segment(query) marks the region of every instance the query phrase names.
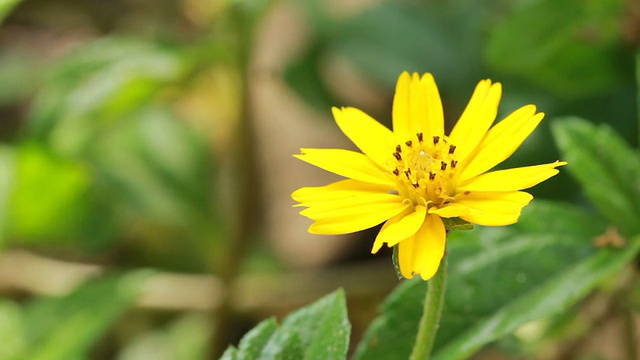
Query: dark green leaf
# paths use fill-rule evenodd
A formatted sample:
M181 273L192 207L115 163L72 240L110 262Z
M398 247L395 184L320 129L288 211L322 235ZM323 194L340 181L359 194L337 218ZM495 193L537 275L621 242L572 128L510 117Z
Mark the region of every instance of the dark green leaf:
M565 96L578 96L597 93L628 81L631 67L620 66L619 55L623 48L622 40L619 35L619 20L624 2L619 0L577 2L570 0L542 0L528 3L517 8L492 30L486 52L488 62L497 70L510 73L524 78L558 95Z
M619 228L624 235L632 235L640 232L640 201L640 157L637 152L633 150L609 127L603 124L597 126L585 120L574 118L565 118L554 121L553 130L557 143L561 150L563 159L568 162L566 168L578 181L582 186L587 196L598 209L602 215Z
M585 296L606 278L615 275L628 263L634 258L640 248L640 237L636 237L623 249L605 248L572 266L524 296L520 297L469 329L439 350L434 358L445 360L466 359L485 345L502 337L512 332L519 326L531 321L557 315L567 310L574 304Z
M483 340L468 346L474 351L506 334L504 328L512 329L535 318L527 318L527 309L519 306L524 300L541 292L553 295L546 304L549 313L535 312L536 318L552 315L593 288L602 277L594 278L589 283L575 282L582 285L574 299L562 298L551 292L551 287L561 294L560 288L553 285L564 284L566 274L579 274L574 268L582 269L582 262L601 257L592 245L593 238L605 231L607 225L603 220L570 206L537 200L525 209L518 224L502 228L489 228L479 227L472 231L460 232L454 231L449 235L447 251L449 257L450 272L440 330L436 338L435 353L448 349L459 341L470 328L484 328ZM384 303L381 316L376 319L357 348L355 359L406 359L409 355L416 335L427 283L418 279L405 282L394 291ZM510 318L504 321L509 325L494 333L483 327L485 323L507 310L523 313L521 318ZM616 269L629 258L629 254L605 250Z
M473 224L459 218L455 217L456 218L443 218L444 226L445 224L446 229L451 230L471 230L474 228Z

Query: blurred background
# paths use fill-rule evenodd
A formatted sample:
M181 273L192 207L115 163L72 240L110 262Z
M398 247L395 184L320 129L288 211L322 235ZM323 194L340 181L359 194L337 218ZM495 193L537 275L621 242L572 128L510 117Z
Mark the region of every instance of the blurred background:
M306 232L310 221L298 215L289 194L299 187L326 184L338 178L292 158L300 147L353 147L332 122L330 106L356 106L389 125L394 84L401 71L432 72L439 86L449 129L460 115L478 80L487 78L504 83L499 119L524 104L535 103L547 118L504 167L545 163L559 158L548 128L555 116L575 115L612 126L634 147L638 147L635 53L640 42L640 3L634 0L520 0L516 1L250 0L82 0L0 0L0 123L0 359L213 359L261 319L281 316L341 286L347 291L354 342L369 324L382 300L398 283L388 251L369 255L376 229L347 237L313 236ZM585 204L576 183L562 173L531 191L538 197Z

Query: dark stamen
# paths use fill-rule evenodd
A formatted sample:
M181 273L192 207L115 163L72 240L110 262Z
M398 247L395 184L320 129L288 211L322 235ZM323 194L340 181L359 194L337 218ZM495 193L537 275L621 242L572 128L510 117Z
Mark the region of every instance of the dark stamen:
M436 175L435 173L431 172L429 172L429 180L434 180Z
M419 186L420 185L416 182L417 183L412 184L414 188L418 188Z
M444 170L442 171L446 170L447 164L448 163L442 162L441 163L441 170Z
M394 156L399 162L402 158L399 152L395 152L396 153L393 153Z
M433 136L433 141L434 145L437 145L440 139L440 137L438 136Z
M398 176L400 172L397 168L393 170L393 174L397 176Z
M411 172L410 170L405 170L404 172L408 180L412 180L410 178Z
M402 149L401 146L402 145L397 145L396 148L395 147L397 153L400 153Z
M454 145L450 145L448 153L451 154L453 154L456 148L456 146Z
M451 168L455 168L458 162L459 161L453 160L451 160Z
M412 147L412 141L410 140L404 143L409 147Z
M421 132L416 134L417 136L417 138L419 142L423 142L423 133L422 134Z

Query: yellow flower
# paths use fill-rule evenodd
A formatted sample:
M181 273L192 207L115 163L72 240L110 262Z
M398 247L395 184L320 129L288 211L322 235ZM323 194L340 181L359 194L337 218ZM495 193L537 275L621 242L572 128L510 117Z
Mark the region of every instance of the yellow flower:
M542 120L544 113L537 113L534 105L522 106L492 127L501 97L501 84L483 80L477 86L465 110L449 135L445 135L443 109L439 93L432 74L403 73L398 77L392 113L393 132L360 110L348 107L332 109L335 120L342 131L363 153L340 149L301 149L302 154L294 156L310 164L348 178L325 186L300 188L291 195L304 208L300 213L314 221L308 231L317 234L346 234L369 228L385 222L375 240L371 253L375 253L385 244L390 247L398 245L398 262L403 277L410 278L418 274L426 281L436 273L445 251L446 231L442 218L459 218L479 225L500 226L517 222L522 208L531 201L532 195L518 190L531 187L557 174L557 167L567 163L558 161L547 164L487 172L510 156Z

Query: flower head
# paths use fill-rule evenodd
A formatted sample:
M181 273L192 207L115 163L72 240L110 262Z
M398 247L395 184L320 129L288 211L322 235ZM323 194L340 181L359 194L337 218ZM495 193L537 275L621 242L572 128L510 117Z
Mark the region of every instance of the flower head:
M457 218L480 225L500 226L517 222L522 208L531 201L532 195L522 191L558 174L556 167L567 164L559 161L547 164L487 172L509 157L538 125L545 114L537 113L535 105L526 105L514 111L493 127L501 95L501 84L483 80L477 85L465 110L449 135L445 135L443 109L439 93L433 77L429 72L421 76L404 72L398 78L392 111L393 132L357 108L332 108L338 126L363 153L339 149L301 149L301 154L294 156L308 163L348 178L325 186L300 188L291 195L304 208L300 213L314 221L308 231L318 234L346 234L369 228L385 222L375 240L371 253L375 253L385 244L390 247L398 245L398 260L401 273L406 279L418 274L426 281L434 275L445 252L446 230L442 218Z

